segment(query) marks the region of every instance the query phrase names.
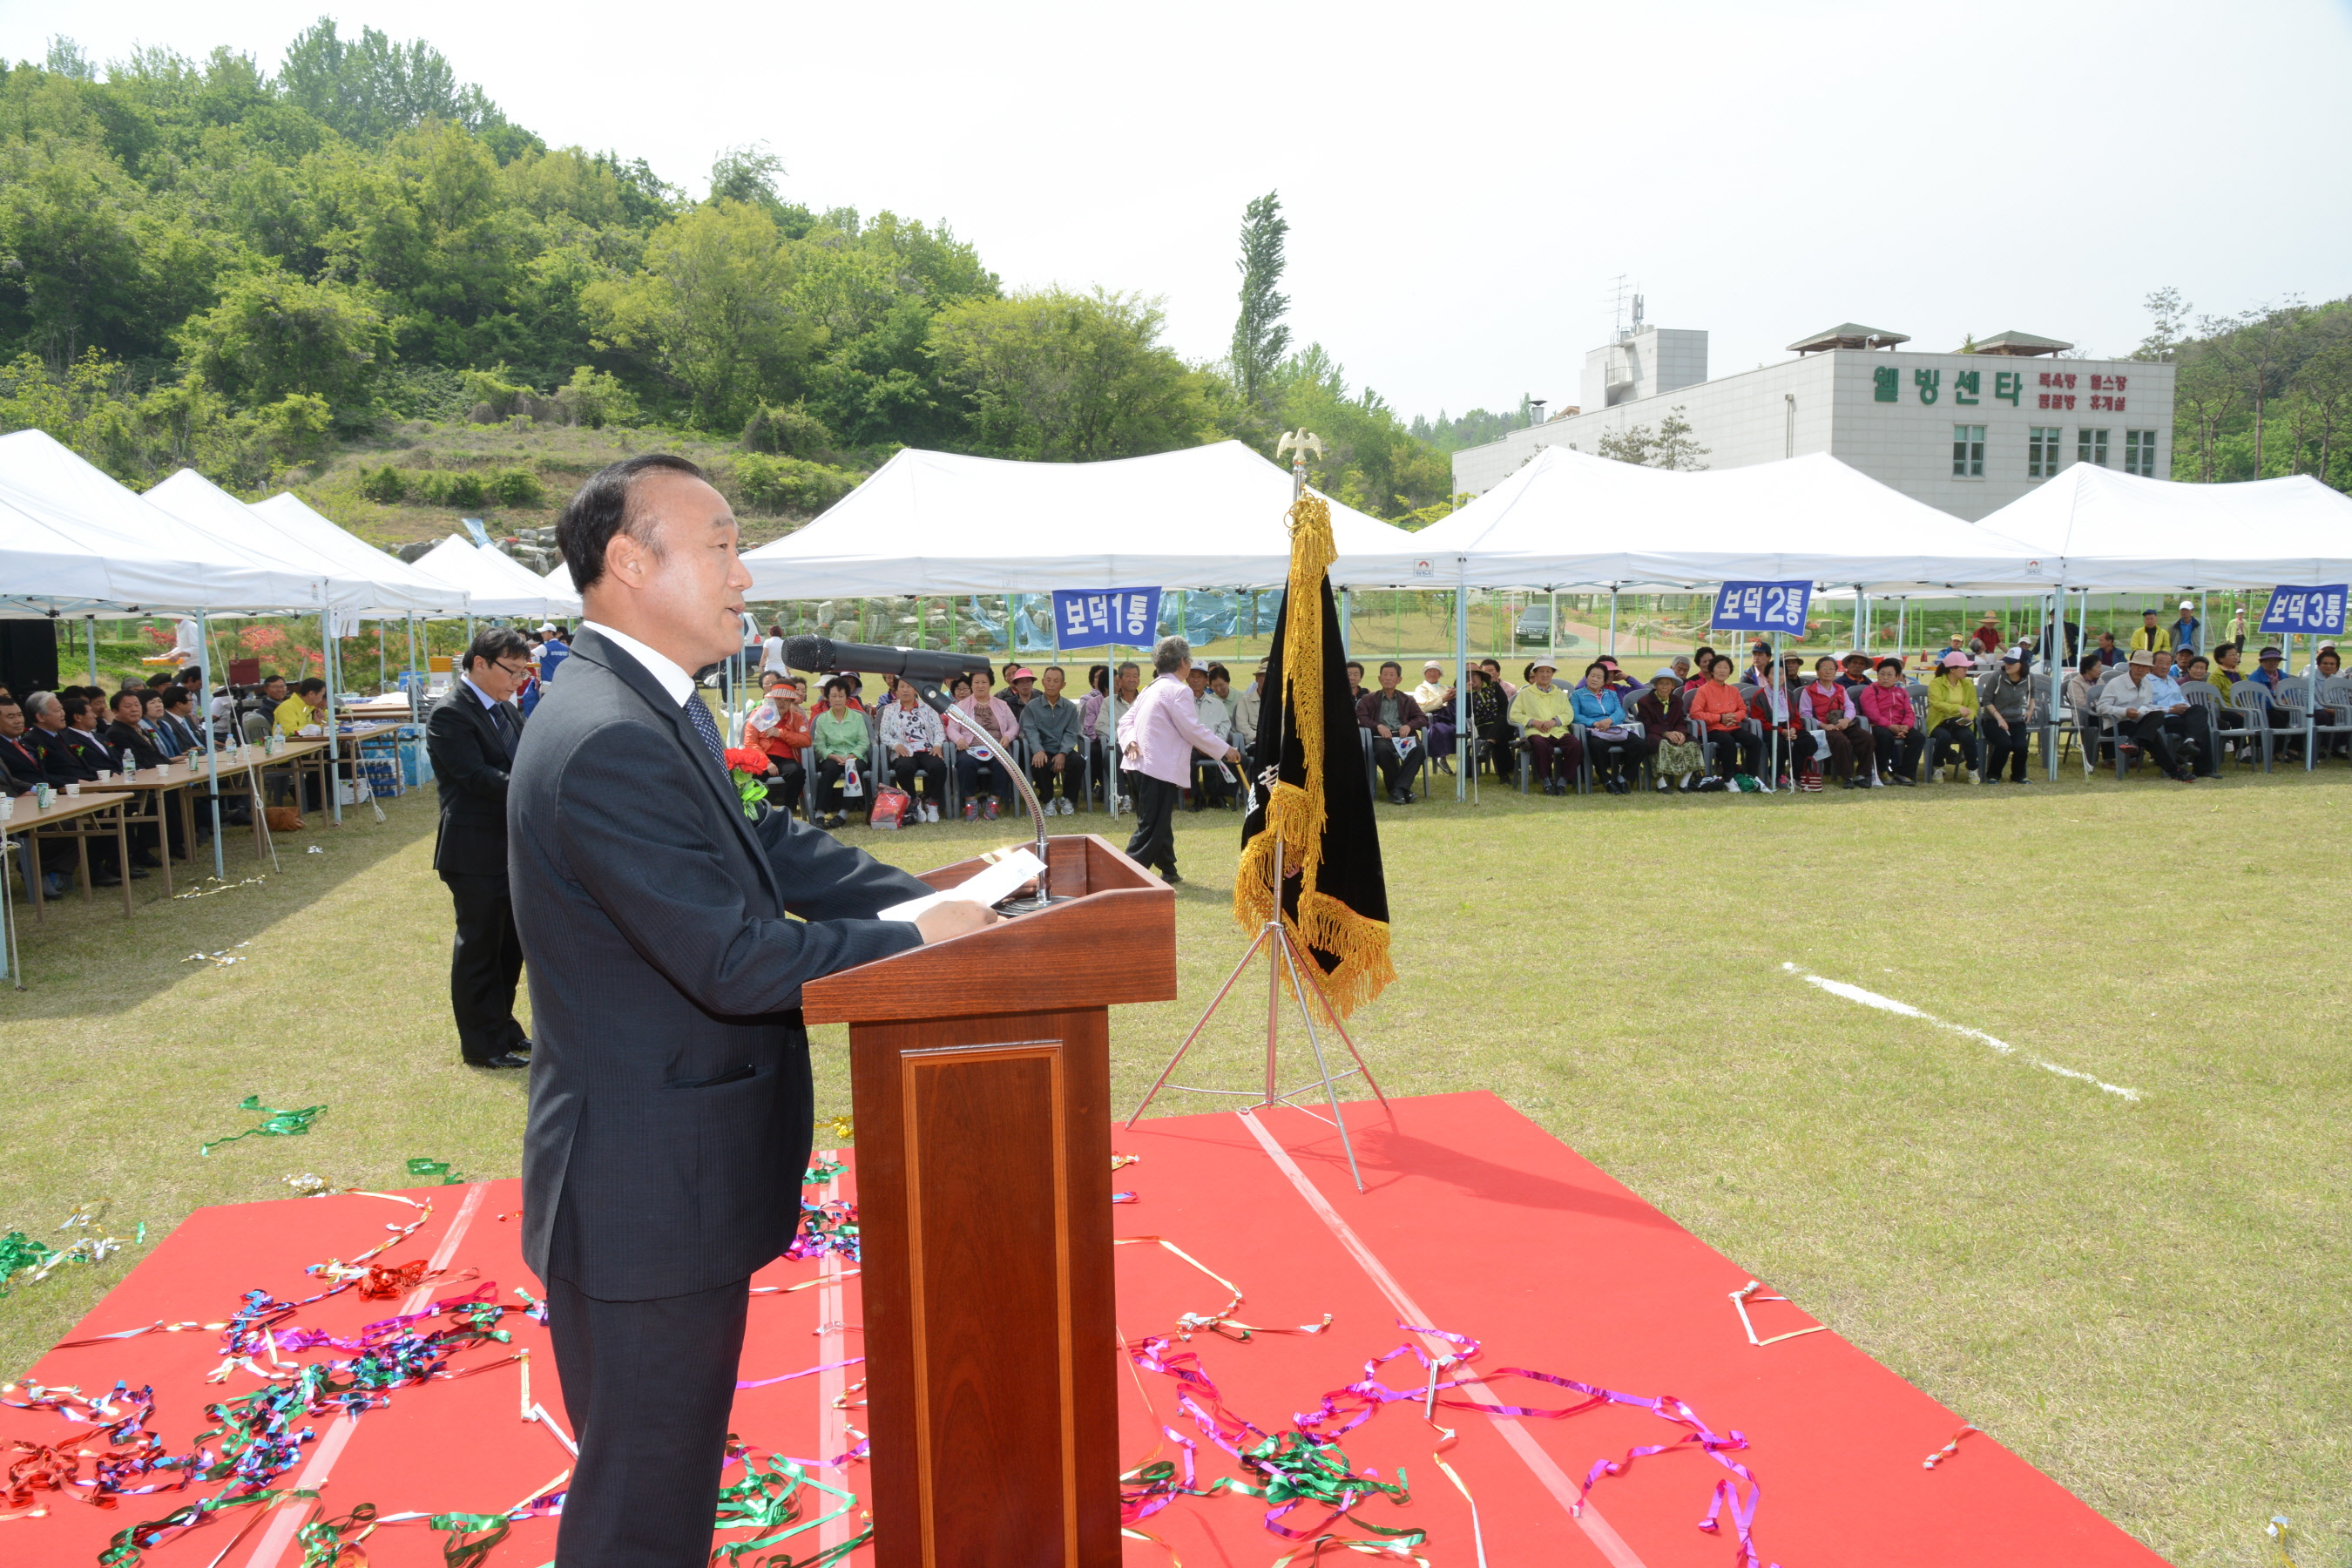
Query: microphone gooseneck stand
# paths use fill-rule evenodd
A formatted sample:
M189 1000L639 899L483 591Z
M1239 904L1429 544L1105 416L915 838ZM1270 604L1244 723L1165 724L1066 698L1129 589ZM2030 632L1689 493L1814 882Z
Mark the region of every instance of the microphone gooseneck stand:
M1027 805L1035 829L1033 851L1042 866L1050 867L1045 814L1019 755L1006 755L1006 743L989 734L961 711L943 687L932 680L912 681L921 700L945 721L954 721L1003 761L1022 800ZM1051 903L1050 872L1043 872L1036 880L1037 894L1034 900L1016 900L1022 906L1015 913Z

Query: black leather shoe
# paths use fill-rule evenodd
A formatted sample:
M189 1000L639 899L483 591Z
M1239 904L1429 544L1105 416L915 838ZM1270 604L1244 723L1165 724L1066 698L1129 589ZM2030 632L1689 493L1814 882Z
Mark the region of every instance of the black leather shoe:
M530 1064L529 1056L509 1051L485 1058L466 1058L466 1066L492 1069L527 1068Z

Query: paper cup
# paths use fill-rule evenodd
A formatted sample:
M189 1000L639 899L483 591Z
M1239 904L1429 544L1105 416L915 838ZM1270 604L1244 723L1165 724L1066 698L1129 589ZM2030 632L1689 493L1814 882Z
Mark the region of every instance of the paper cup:
M79 797L81 793L81 784L78 782L68 784L66 787L66 793L70 797Z
M111 777L111 770L100 769L97 774L97 782L102 784L110 782Z

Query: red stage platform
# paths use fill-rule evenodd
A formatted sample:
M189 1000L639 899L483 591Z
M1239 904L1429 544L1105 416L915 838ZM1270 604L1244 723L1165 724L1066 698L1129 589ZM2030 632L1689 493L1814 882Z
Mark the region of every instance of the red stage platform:
M1233 1319L1275 1328L1332 1321L1323 1333L1177 1338L1235 1416L1276 1434L1364 1374L1366 1362L1411 1342L1433 1354L1457 1347L1402 1322L1482 1342L1467 1371L1446 1370L1435 1415L1459 1437L1435 1464L1423 1363L1408 1353L1378 1369L1378 1383L1416 1396L1389 1404L1338 1440L1359 1474L1410 1478L1410 1505L1373 1495L1352 1510L1364 1525L1427 1531L1417 1555L1443 1563L1550 1563L1729 1568L1742 1561L1735 1514L1750 1507L1756 1560L1797 1568L1912 1564L2149 1565L2161 1560L1984 1434L1929 1468L1961 1420L1827 1331L1754 1346L1730 1298L1750 1277L1490 1095L1464 1093L1348 1107L1369 1192L1356 1194L1330 1130L1300 1112L1165 1118L1115 1135L1115 1148L1139 1157L1114 1182L1139 1197L1114 1211L1118 1236L1163 1237L1246 1293ZM532 1351L529 1393L551 1421L527 1422L519 1365L395 1390L384 1409L315 1419L294 1471L327 1513L503 1513L545 1489L567 1469L569 1429L542 1329L509 1310L512 1346L480 1345L451 1359L453 1371ZM342 1194L198 1211L113 1290L72 1337L79 1340L162 1321L219 1322L256 1287L289 1301L317 1291L303 1265L361 1253L415 1214L375 1197ZM858 1368L809 1371L858 1354L856 1280L835 1263L775 1264L755 1283L811 1288L755 1298L743 1379L736 1429L757 1448L819 1461L814 1479L862 1495L864 1465L830 1466L856 1442ZM382 1262L427 1258L455 1277L399 1300L365 1301L346 1291L286 1322L351 1337L362 1325L496 1283L504 1304L538 1286L520 1265L515 1182L410 1192L433 1205L431 1218ZM221 1361L221 1333L191 1329L51 1352L30 1381L100 1394L120 1381L157 1390L154 1428L175 1454L209 1425L202 1406L264 1386L249 1370L203 1381ZM1137 1525L1159 1542L1129 1541L1130 1563L1265 1568L1300 1546L1265 1530L1266 1501L1225 1493L1181 1499ZM219 1489L201 1485L98 1510L36 1492L45 1515L0 1521L0 1559L13 1564L92 1564L115 1532ZM1215 1314L1227 1293L1161 1247L1119 1249L1119 1330L1130 1344L1175 1333L1183 1313ZM236 1510L147 1552L153 1568L299 1568L303 1502L266 1516ZM1176 1457L1163 1425L1197 1443L1198 1483L1250 1476L1177 1407L1178 1381L1160 1372L1120 1371L1126 1463ZM380 1527L363 1548L375 1568L436 1568L444 1534L420 1522ZM73 1447L92 1429L46 1412L0 1408L0 1439ZM553 1519L518 1521L488 1568L538 1568L553 1558ZM849 1511L766 1550L795 1563L855 1538L863 1523ZM1797 1305L1758 1300L1748 1308L1759 1339L1811 1326ZM1594 1464L1682 1439L1597 1481L1580 1515L1572 1505ZM1444 1403L1589 1408L1565 1416L1495 1417ZM1641 1400L1612 1404L1507 1370L1528 1369ZM1318 1527L1329 1510L1305 1504L1284 1518L1296 1530ZM836 1507L823 1494L803 1494L805 1520ZM1699 1526L1731 1482L1712 1532Z

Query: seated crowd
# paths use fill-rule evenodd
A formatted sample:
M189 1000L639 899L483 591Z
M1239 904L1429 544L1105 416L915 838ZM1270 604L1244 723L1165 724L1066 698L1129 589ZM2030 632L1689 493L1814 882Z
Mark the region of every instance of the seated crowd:
M1898 657L1774 655L1759 641L1743 668L1732 654L1704 647L1637 682L1610 656L1590 660L1571 686L1549 655L1528 661L1517 685L1491 656L1472 666L1467 698L1432 659L1409 689L1400 661L1345 665L1372 786L1391 805L1411 804L1426 771L1453 773L1459 739L1472 768L1559 796L1587 778L1609 794L1631 794L1643 780L1663 794L1905 787L1944 780L2028 784L2048 700L2031 647L2001 645L1989 626L1936 655L1923 683ZM1013 805L1007 768L1024 767L1048 816L1116 789L1122 810L1133 810L1134 774L1113 766L1098 722L1109 692L1123 710L1137 699L1140 670L1134 662L1089 668L1087 697L1072 703L1062 667L1008 667L1002 692L987 672L954 682L956 721L943 723L902 679L872 714L854 673L825 681L812 719L803 679L772 670L745 739L771 753L771 796L830 827L868 812L885 788L908 797L903 822L938 822L952 790L964 819L992 819ZM2173 779L2213 778L2228 757L2259 760L2253 705L2230 694L2243 680L2274 689L2284 678L2282 650L2265 647L2247 671L2240 644L2200 654L2151 618L2126 650L2104 632L2061 684L2068 712L2061 743L2085 746L2091 760L2145 757ZM1247 753L1265 702L1263 662L1238 691L1225 665L1193 658L1183 676L1205 731ZM1190 809L1238 805L1244 793L1231 768L1202 751L1191 763ZM2293 696L2258 707L2273 755L2300 755L2305 719ZM2317 709L2322 754L2352 753L2352 713ZM2337 652L2322 647L2311 669L2322 682L2337 679Z
M159 768L205 752L206 727L220 746L260 740L273 731L287 739L322 734L327 724L327 684L316 677L289 683L274 672L251 687L220 686L205 707L202 671L193 666L179 671L160 671L112 692L96 685L68 685L18 695L0 685L0 794L22 797L44 784L62 793L69 785L96 784L127 767L141 771ZM123 873L141 880L157 865L155 828L133 825L130 833L132 853L129 868L120 867L111 837L90 837L91 879L96 886L118 886ZM50 837L43 840L41 874L48 895L60 895L76 856L71 842ZM244 822L246 808L241 800L224 807L224 821ZM209 837L210 822L201 814L196 819L198 839ZM316 783L305 781L306 793L315 795Z

